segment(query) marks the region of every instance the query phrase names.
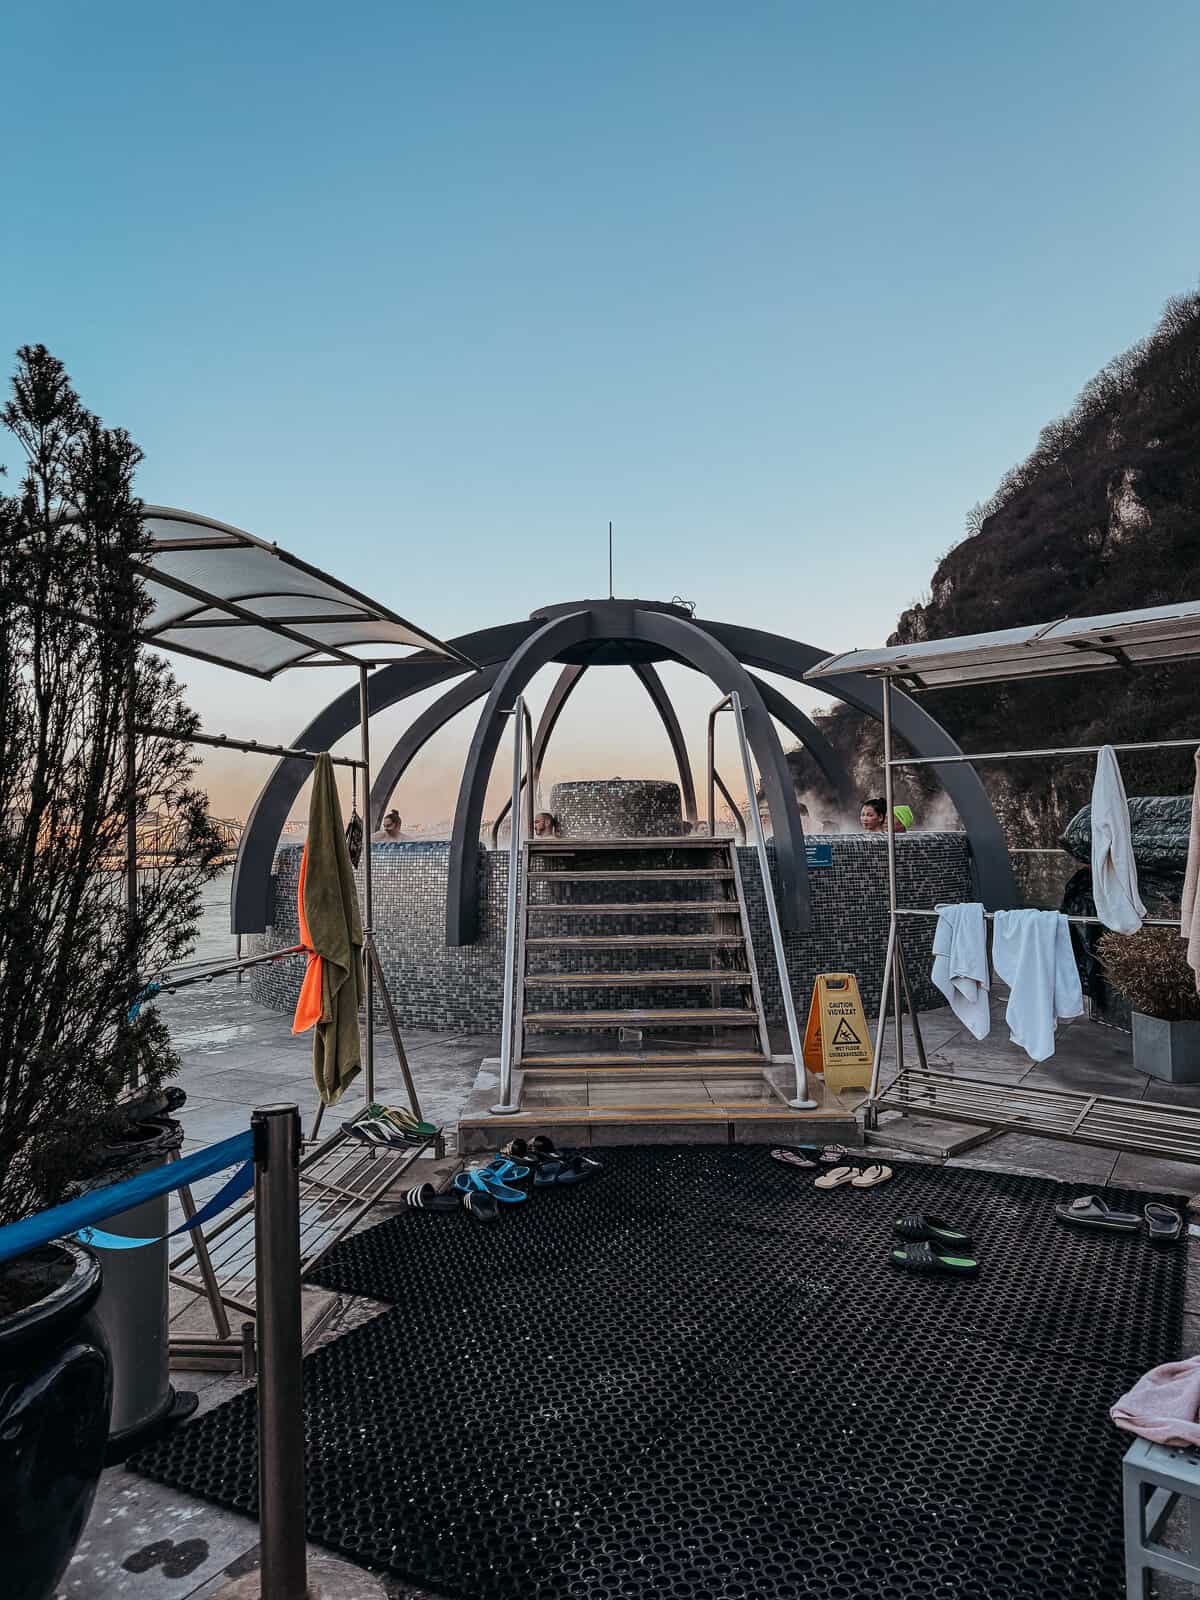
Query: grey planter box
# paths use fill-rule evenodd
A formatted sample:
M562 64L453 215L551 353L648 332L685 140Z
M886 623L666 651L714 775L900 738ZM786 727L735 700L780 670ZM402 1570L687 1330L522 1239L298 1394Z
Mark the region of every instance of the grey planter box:
M1169 1021L1142 1014L1134 1010L1132 1014L1134 1063L1137 1069L1156 1079L1173 1083L1200 1084L1200 1021Z

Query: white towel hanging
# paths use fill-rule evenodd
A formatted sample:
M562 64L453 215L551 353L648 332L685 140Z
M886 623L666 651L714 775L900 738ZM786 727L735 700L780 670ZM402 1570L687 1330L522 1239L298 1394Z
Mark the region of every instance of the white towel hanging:
M1139 930L1146 915L1146 908L1140 898L1131 837L1127 798L1115 751L1111 745L1105 745L1098 751L1091 806L1091 851L1093 895L1099 917L1106 927L1123 934L1130 934Z
M1033 1061L1043 1061L1054 1054L1056 1022L1080 1015L1084 1011L1082 990L1066 917L1057 912L1038 910L996 911L993 921L993 962L996 975L1011 987L1006 1014L1013 1042L1024 1048Z
M986 943L986 926L983 904L975 902L937 906L938 921L934 932L932 978L935 985L946 997L954 1013L977 1039L984 1039L990 1030L989 972Z

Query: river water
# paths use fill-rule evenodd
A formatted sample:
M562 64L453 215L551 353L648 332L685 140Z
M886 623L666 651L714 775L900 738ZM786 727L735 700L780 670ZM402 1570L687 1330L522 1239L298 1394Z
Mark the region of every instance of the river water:
M206 983L189 986L173 995L164 992L156 1002L171 1030L172 1042L181 1053L222 1050L247 1033L258 1008L250 998L248 984L231 974ZM230 931L230 900L231 872L227 870L205 887L202 896L202 913L195 944L186 962L210 962L234 959L237 941Z

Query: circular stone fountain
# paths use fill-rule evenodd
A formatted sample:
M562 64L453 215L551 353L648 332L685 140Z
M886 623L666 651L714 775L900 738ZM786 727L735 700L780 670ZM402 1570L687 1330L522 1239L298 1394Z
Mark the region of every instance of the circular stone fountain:
M552 788L549 808L556 818L561 837L589 839L620 838L655 838L679 836L685 832L679 785L668 781L638 779L628 780L619 778L556 783Z

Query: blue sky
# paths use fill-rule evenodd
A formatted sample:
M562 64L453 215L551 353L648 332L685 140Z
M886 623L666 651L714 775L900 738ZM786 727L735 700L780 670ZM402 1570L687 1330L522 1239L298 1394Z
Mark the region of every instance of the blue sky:
M284 543L446 636L528 613L535 605L603 591L607 518L616 524L617 592L694 598L701 612L795 634L831 648L880 642L962 530L963 518L1106 359L1150 330L1167 295L1197 285L1200 10L1189 0L1026 4L595 4L91 5L18 6L6 18L1 350L40 339L66 361L87 403L142 443L144 497L207 512ZM667 768L642 702L611 676L562 728L561 773ZM304 717L316 674L270 689L187 668L194 699L209 723L290 737ZM452 732L411 790L411 815L441 813L466 730ZM217 774L227 809L241 808L258 781ZM710 696L696 684L683 697L692 721Z

